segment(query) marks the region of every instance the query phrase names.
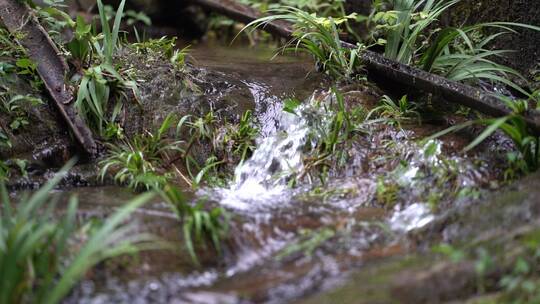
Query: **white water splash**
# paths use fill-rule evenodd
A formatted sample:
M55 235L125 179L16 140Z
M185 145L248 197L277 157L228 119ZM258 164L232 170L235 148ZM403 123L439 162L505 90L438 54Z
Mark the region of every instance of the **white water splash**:
M222 204L235 209L245 210L254 204L273 204L276 199L283 199L287 188L288 179L295 173L303 170L303 155L302 151L308 136L309 128L305 119L301 116L283 112L279 123L279 127L275 133L259 141L252 157L236 169L234 181L230 188L223 191Z
M429 209L426 204L418 203L414 203L402 210L396 210L395 212L389 221L391 229L397 231L404 232L408 232L415 229L423 227L431 222L434 218L434 216Z
M239 210L250 210L254 207L267 207L276 206L276 202L285 203L289 200L291 194L288 184L295 175L303 171L304 167L303 159L305 147L308 139L312 138L314 125L323 125L328 123L327 119L319 106L315 106L316 97L315 93L306 103L299 106L296 110L296 115L283 111L278 121L278 127L274 132L258 140L256 149L250 159L236 168L234 182L228 189L221 190L221 204L227 207Z

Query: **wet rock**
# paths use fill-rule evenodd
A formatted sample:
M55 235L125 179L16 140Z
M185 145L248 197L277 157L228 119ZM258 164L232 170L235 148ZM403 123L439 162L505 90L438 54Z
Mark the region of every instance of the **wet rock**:
M421 271L416 270L402 272L395 278L391 292L394 298L400 303L407 304L436 303L442 303L448 300L453 300L469 296L475 293L476 289L476 274L474 262L469 261L456 264L454 263L443 263L437 264L427 270Z
M230 123L237 123L244 112L255 108L253 97L249 87L243 81L242 76L232 72L228 73L204 68L198 68L190 64L180 67L174 66L165 55L157 51L141 51L126 45L115 58L116 64L129 73L137 83L140 98L136 99L129 91L123 111L119 114L117 122L122 126L128 139L143 132L156 130L168 114L175 114L177 120L188 114L195 118L202 117L212 111L216 117L215 128ZM35 187L43 181L43 175L48 169L61 167L68 160L78 154L77 150L63 124L58 121L56 111L47 104L47 99L28 85L28 83L14 75L16 79L10 83L9 91L14 95L35 94L44 100L44 104L36 107L28 106L24 108L29 124L13 132L7 127L13 118L4 112L0 113L0 121L12 143L13 148L1 147L0 152L1 159L20 158L29 162L30 174L23 176L14 174L10 184L17 188L24 187ZM210 146L198 145L194 148L197 161L203 164L212 152ZM77 184L93 185L97 183L97 167L92 167L93 172L86 172L82 174L90 179L76 181ZM180 134L181 139L188 140L190 134ZM177 136L172 127L170 136Z
M134 102L134 106L128 107L122 119L127 134L131 136L140 133L145 130L151 130L158 127L166 116L173 113L179 118L185 115L192 115L196 117L205 116L209 111L214 111L220 120L231 122L237 121L246 109L241 103L248 103L247 108L254 108L251 95L245 86L239 81L223 73L198 68L192 65L187 65L181 69L173 66L166 57L160 54L139 53L130 48L125 48L117 57L118 63L127 69L132 68L135 72L141 97L139 104Z
M477 297L479 277L476 267L477 260L473 257L464 256L461 261L453 262L439 255L435 255L429 248L441 242L449 243L455 246L456 250L460 248L477 248L481 246L486 249L494 260L494 267L488 269L484 276L488 293L498 290L497 280L514 269L515 260L519 252L523 252L524 243L519 240L526 240L527 236L536 235L540 228L540 194L537 186L540 180L540 173L536 173L496 192L487 195L479 202L456 206L423 229L410 234L411 239L416 243L418 249L417 253L397 258L386 259L375 264L367 265L353 274L342 286L307 299L301 303L445 303L462 303Z
M10 140L12 147L0 146L0 159L6 159L18 155L26 153L38 153L41 146L54 141L60 145L69 146L66 140L62 139L66 137L66 132L64 127L60 122L59 118L54 108L48 104L48 98L33 88L17 74L12 73L5 77L2 82L6 86L0 88L0 92L5 91L6 94L0 97L5 99L6 104L12 97L19 96L26 96L41 99L43 103L36 106L24 101L17 104L22 107L16 112L9 112L5 109L0 110L0 123L3 131ZM16 129L10 126L18 117L22 118L27 122Z

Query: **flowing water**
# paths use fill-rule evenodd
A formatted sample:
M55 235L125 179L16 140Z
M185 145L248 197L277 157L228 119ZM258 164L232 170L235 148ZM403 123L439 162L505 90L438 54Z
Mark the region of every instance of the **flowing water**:
M203 268L193 267L185 251L144 253L139 257L106 265L84 281L65 303L276 303L291 302L311 294L330 289L346 280L350 271L378 261L406 254L415 248L405 236L408 232L427 225L437 217L425 196L448 186L449 182L442 182L449 170L460 173L459 177L451 176L452 184L468 189L485 187L481 181L489 180L493 173L481 157L467 158L445 150L441 141L419 143L415 140L433 130L428 126L420 130L367 126L372 132L346 151L350 157L345 169L333 172L325 185L315 182L301 182L291 188L291 181L303 170L306 151L318 137L312 135L314 129L328 125L331 114L314 105L320 91L325 89L324 80L309 72L312 64L304 58L285 57L276 62L267 61L271 54L266 50L238 50L227 48L202 46L191 53L198 65L213 71L230 75L251 94L239 106L253 109L262 130L253 155L236 169L234 180L225 188L203 188L191 194L194 198L205 197L212 205L224 207L231 215L231 235L222 258L210 253L202 253ZM133 196L128 190L111 187L73 189L65 194L78 193L83 216L104 215ZM134 218L141 226L167 240L181 244L181 228L165 204L158 199L138 212ZM397 202L391 206L383 206L373 203L379 194L381 178L392 180L399 188ZM284 98L294 96L305 101L294 114L282 111ZM442 204L451 202L441 197Z

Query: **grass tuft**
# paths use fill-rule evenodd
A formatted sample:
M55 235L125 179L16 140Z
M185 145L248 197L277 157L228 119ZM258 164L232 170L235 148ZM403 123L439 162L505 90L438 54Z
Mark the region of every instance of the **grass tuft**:
M59 303L85 274L90 269L101 261L121 255L158 247L153 236L143 233L135 233L132 225L124 225L125 220L138 208L151 198L153 194L146 194L138 197L124 205L100 224L85 223L79 231L76 218L77 208L77 198L71 197L65 216L58 218L53 215L57 201L50 194L72 163L70 163L38 191L31 195L25 194L15 203L11 202L4 183L0 184L0 199L2 200L0 222L0 303L43 303L48 304ZM80 234L86 235L82 243L77 239Z

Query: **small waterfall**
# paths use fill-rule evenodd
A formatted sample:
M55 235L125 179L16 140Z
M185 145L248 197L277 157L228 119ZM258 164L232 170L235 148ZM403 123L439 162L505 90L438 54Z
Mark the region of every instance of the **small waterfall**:
M251 158L236 168L234 181L230 187L222 191L221 204L234 209L246 210L254 205L274 205L276 201L285 202L290 194L287 190L290 179L303 170L303 150L312 132L313 124L323 116L318 108L314 106L315 94L309 101L296 109L296 115L283 111L279 119L277 129L271 134L258 140L257 147Z

